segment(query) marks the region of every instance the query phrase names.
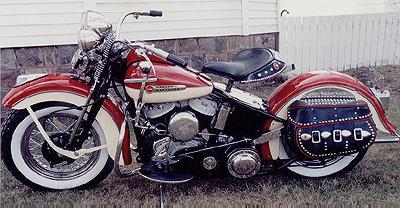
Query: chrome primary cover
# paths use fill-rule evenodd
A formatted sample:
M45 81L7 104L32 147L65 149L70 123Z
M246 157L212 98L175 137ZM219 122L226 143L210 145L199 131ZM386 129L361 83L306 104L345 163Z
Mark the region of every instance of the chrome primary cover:
M176 114L171 118L171 119L168 126L168 130L169 132L176 140L185 142L190 140L194 138L199 132L199 122L197 118L191 113L187 112L181 112Z
M228 158L227 164L227 168L230 174L235 177L238 178L248 178L253 176L257 174L261 167L261 160L259 156L255 150L251 149L239 149L230 154Z

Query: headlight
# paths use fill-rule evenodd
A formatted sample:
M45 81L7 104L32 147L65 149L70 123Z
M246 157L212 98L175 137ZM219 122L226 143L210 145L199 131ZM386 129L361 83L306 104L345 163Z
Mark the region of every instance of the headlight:
M112 25L108 19L103 15L99 13L91 11L85 11L87 12L83 13L81 22L82 24L82 28L91 30L95 32L100 36L102 37L109 33L112 29Z
M79 32L78 37L78 44L81 50L86 52L90 50L99 45L101 41L101 37L95 32L91 30L82 28Z

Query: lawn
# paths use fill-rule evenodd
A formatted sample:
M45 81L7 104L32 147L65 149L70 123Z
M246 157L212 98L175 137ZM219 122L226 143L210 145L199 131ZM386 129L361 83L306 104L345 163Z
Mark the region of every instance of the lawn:
M345 175L321 179L312 179L296 178L279 171L271 175L260 176L245 180L240 180L232 178L206 180L202 179L196 179L184 184L172 185L164 185L166 204L179 207L206 206L279 205L287 206L320 205L357 205L364 204L372 206L377 205L388 205L399 206L400 202L400 144L378 144L372 146L362 162L351 171ZM139 177L127 178L118 178L115 174L111 174L107 179L97 186L87 190L71 190L56 192L41 192L33 190L23 185L14 179L7 170L1 167L1 206L18 204L23 205L74 205L74 206L99 204L106 205L117 205L117 207L123 207L135 205L157 206L159 198L159 185ZM390 109L387 113L389 117L396 126L400 128L400 67L382 67L376 69L385 77L379 80L392 94ZM363 81L376 78L375 74L366 75L372 71L368 69L360 69L347 72L358 77ZM254 84L249 88L258 91L258 95L265 97L266 93L263 93L261 84ZM271 85L265 88L271 89Z

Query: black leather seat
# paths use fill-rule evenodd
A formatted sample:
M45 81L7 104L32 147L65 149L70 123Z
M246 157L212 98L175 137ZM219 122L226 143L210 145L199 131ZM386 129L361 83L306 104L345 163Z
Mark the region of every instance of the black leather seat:
M225 77L231 79L235 81L240 81L246 78L250 74L264 67L270 63L274 58L273 54L267 49L263 48L252 48L243 50L234 56L232 62L211 62L205 63L202 67L202 72L209 73Z

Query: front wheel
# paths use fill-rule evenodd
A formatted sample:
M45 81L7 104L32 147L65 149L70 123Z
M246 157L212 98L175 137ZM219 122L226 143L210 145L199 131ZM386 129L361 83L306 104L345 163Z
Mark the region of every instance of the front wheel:
M30 187L44 189L57 189L55 190L69 189L96 184L106 178L113 168L113 160L110 158L106 149L102 149L98 151L87 154L75 160L66 157L58 154L49 147L30 116L26 110L17 110L11 112L4 121L3 126L1 146L1 156L8 170L19 180ZM32 108L48 135L56 145L62 147L69 138L70 133L81 111L74 109L64 110L66 105L50 103L46 103ZM82 145L82 148L89 148L107 143L106 142L105 136L99 124L95 121L92 126L89 136Z
M360 152L345 156L339 156L335 158L328 160L323 161L317 160L297 161L291 164L287 169L291 172L297 175L305 177L316 178L331 176L344 173L354 168L362 159L366 153L367 149Z

